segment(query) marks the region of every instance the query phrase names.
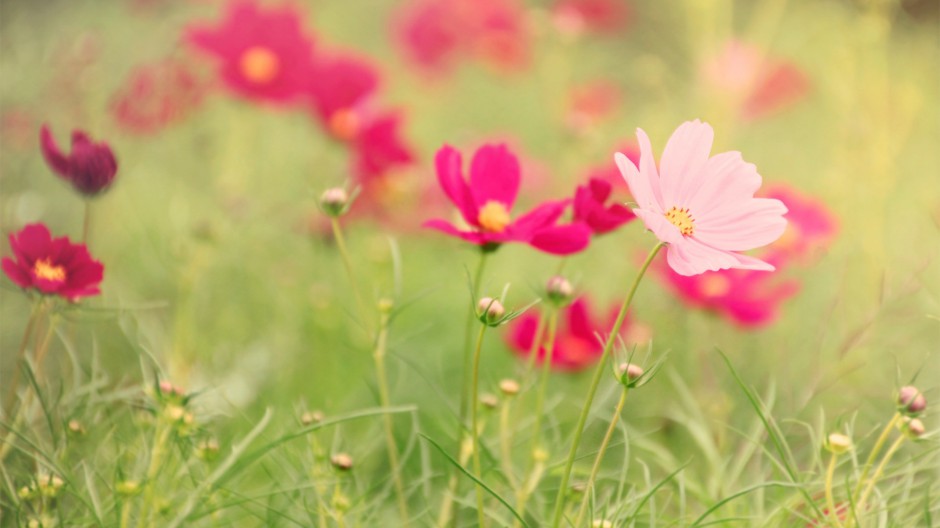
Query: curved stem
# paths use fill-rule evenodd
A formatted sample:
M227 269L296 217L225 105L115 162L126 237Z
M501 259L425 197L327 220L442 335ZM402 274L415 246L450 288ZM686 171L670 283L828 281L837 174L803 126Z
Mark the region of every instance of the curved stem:
M868 484L857 505L857 512L863 512L867 501L875 486L875 485L882 475L885 468L894 454L907 438L902 433L897 440L889 447Z
M480 447L478 425L478 388L479 366L483 339L487 325L481 323L481 328L477 338L476 346L473 358L472 383L472 395L470 400L471 416L472 457L473 461L474 472L478 478L482 479L482 474L480 456ZM482 487L477 483L475 489L479 527L484 528L485 524L483 493Z
M334 238L350 283L350 286L357 305L360 321L367 333L371 334L371 326L367 311L354 274L351 260L338 218L334 216L330 219Z
M92 201L89 199L84 199L84 212L83 223L82 236L81 241L87 246L89 243L89 234L90 230L91 220Z
M620 399L617 404L609 425L596 456L587 482L584 490L584 494L576 519L574 526L580 526L587 509L592 488L595 481L606 450L615 431L627 398L629 388L624 384Z
M827 469L825 485L825 492L829 518L830 516L830 522L833 527L842 527L841 523L838 518L832 490L833 485L833 481L838 455L833 452Z
M399 511L402 518L402 526L408 526L410 518L401 474L401 468L398 456L398 450L394 436L392 416L388 413L384 413L384 426L387 451L394 484L396 491ZM383 312L380 317L379 329L376 341L374 356L380 400L380 404L385 408L391 405L386 371L384 359L386 354L389 318L388 312Z
M637 289L647 269L657 254L666 244L660 241L650 252L640 269L623 303L606 341L593 378L574 433L574 437L562 475L562 479L555 502L555 507L552 524L553 528L558 528L561 522L570 475L588 416L603 373L607 368L607 361Z
M863 467L862 472L853 491L851 503L857 505L860 492L875 460L880 453L891 432L895 427L897 423L901 418L901 413L897 411L883 430L872 449Z

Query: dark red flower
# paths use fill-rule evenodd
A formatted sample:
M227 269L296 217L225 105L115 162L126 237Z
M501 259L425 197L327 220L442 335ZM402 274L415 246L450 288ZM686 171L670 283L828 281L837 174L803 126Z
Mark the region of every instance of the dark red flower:
M132 71L124 83L112 97L111 111L118 124L125 130L135 133L145 134L155 132L170 124L183 119L202 103L205 90L204 84L193 72L185 62L171 58L138 66Z
M14 235L10 235L9 240L15 259L7 258L2 259L2 270L14 283L25 289L35 289L46 295L57 295L73 302L85 297L100 294L99 286L103 276L103 264L91 258L85 244L74 244L66 237L52 238L48 228L42 224L30 224Z
M520 172L517 158L503 145L485 145L476 151L471 164L469 186L463 175L461 154L455 149L447 145L438 151L435 162L438 180L445 193L460 212L470 230L461 230L445 220L430 220L424 225L481 246L491 246L509 242L524 242L544 252L561 255L573 254L583 250L589 243L590 231L584 224L556 225L557 221L563 213L570 201L564 200L544 203L513 221L510 212L515 202L520 184Z
M591 178L588 184L577 187L573 203L573 220L577 222L583 222L590 228L594 235L601 235L612 231L635 218L633 212L627 207L619 203L614 203L610 205L605 205L612 192L612 184L605 179Z
M552 357L552 369L571 371L581 370L596 362L602 356L603 346L598 339L598 334L607 330L613 321L599 321L592 316L588 300L582 296L565 308L557 332ZM506 336L508 344L516 354L523 358L528 358L538 326L538 316L527 313L512 322ZM537 352L537 360L541 363L544 359L546 353L544 342ZM629 319L621 329L621 334L626 337Z
M371 120L369 103L379 84L379 75L377 69L365 60L348 54L317 57L308 90L315 113L328 133L342 141L350 141L359 136L367 122Z
M313 41L303 30L300 15L290 7L265 10L252 1L234 1L229 4L225 19L217 26L211 27L201 26L189 28L186 33L186 40L199 49L215 56L220 62L220 75L227 87L236 94L253 100L280 103L288 102L303 94L308 86L313 68Z
M114 154L108 144L104 142L94 143L85 131L77 130L72 131L72 150L67 156L61 152L47 125L42 125L40 132L40 144L42 153L48 165L54 172L67 181L79 192L87 196L94 196L108 189L115 177L118 167Z

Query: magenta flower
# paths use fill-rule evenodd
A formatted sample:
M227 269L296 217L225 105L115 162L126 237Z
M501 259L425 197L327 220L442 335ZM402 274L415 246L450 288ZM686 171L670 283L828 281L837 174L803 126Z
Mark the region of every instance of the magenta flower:
M557 0L552 7L553 20L556 27L563 33L576 36L586 31L601 34L613 35L623 30L631 23L633 16L631 4L626 0Z
M80 193L89 197L102 193L109 188L115 178L118 167L114 154L108 144L103 142L96 143L82 130L72 130L72 151L67 155L60 150L47 125L43 125L40 131L40 145L43 156L47 164L55 173L68 182Z
M624 154L616 153L615 160L637 203L633 211L660 240L668 244L667 261L672 269L682 275L694 275L706 271L733 268L773 271L774 266L761 260L737 253L767 245L780 237L786 228L786 208L780 200L754 197L762 181L754 165L744 162L739 152L733 151L710 156L713 138L713 128L697 120L684 123L673 133L666 146L657 169L649 138L642 129L636 130L641 152L639 169Z
M822 201L803 194L793 188L777 184L761 194L766 197L778 199L789 209L785 217L789 223L783 235L767 249L769 253L780 260L793 258L806 263L830 246L839 231L838 222L835 216Z
M776 275L753 270L731 270L709 271L693 276L683 276L673 271L659 261L656 266L658 275L683 302L690 307L712 311L742 327L753 328L765 326L775 321L779 315L779 309L783 302L796 294L799 289L799 283L794 280L781 281Z
M597 178L591 178L587 185L577 186L573 203L573 221L582 222L588 226L594 235L599 235L608 233L636 218L631 210L623 205L616 203L605 205L612 192L612 185L608 180Z
M414 153L401 136L401 126L402 118L398 113L389 112L370 116L369 121L361 124L351 142L353 150L353 172L359 182L367 185L376 178L385 175L396 168L409 165L414 161Z
M520 173L518 159L503 145L484 145L476 151L471 163L469 185L463 175L461 154L455 149L447 145L438 151L435 162L438 180L445 193L460 212L469 229L460 229L443 220L430 220L423 225L487 248L492 248L507 242L522 242L548 253L563 255L579 252L589 244L590 230L583 224L555 225L568 205L568 200L543 203L527 213L513 220L511 214L520 185Z
M9 240L15 259L7 258L2 259L2 270L16 284L25 289L34 289L45 295L57 295L73 302L83 297L100 294L99 286L103 276L103 264L91 258L85 244L74 244L66 237L52 238L48 228L42 224L29 224L16 234L11 234Z
M201 26L188 28L185 39L199 49L213 55L219 60L221 77L226 86L235 93L248 99L278 103L290 101L301 95L307 87L312 74L313 52L313 40L303 32L300 15L290 7L265 10L252 1L233 1L228 4L226 18L216 27Z
M333 136L342 141L349 141L358 136L368 116L367 103L378 87L379 77L376 68L365 60L351 55L337 55L326 57L318 57L314 65L314 72L308 90L317 116L327 131Z

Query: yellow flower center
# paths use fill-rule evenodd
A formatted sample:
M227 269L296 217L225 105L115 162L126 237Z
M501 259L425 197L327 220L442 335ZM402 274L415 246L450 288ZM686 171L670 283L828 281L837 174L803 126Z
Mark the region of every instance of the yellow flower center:
M728 278L720 274L715 273L711 273L702 276L700 286L700 291L705 297L712 298L717 298L725 295L731 290L731 284Z
M66 271L63 266L53 265L49 259L39 259L34 264L33 270L36 277L45 280L53 282L64 282L66 279Z
M347 109L343 109L335 112L329 117L329 129L335 137L343 141L350 141L355 137L359 129L360 120L358 116L354 111Z
M243 53L240 59L240 69L245 78L255 83L262 84L269 82L274 79L279 70L279 58L269 49L264 47L256 46L248 49Z
M684 236L689 236L693 234L694 230L694 220L687 208L678 208L674 206L667 211L666 210L665 216L671 223L677 227Z
M510 215L508 209L503 203L496 201L489 201L480 209L477 220L484 230L492 232L502 232L511 221Z

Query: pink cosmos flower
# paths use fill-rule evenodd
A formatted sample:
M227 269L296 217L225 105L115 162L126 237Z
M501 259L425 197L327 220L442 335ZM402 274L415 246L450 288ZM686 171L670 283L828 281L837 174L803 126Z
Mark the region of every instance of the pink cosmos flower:
M410 165L414 160L413 150L407 144L401 136L402 116L394 111L371 116L369 121L361 124L355 135L351 140L353 151L353 173L361 183L367 185L376 178L385 175L390 171L396 168Z
M575 36L585 32L590 32L602 34L614 34L623 30L632 21L632 7L627 0L557 0L552 8L552 13L555 26L563 33Z
M795 280L782 281L774 274L768 274L761 271L735 269L705 272L694 276L682 276L671 269L658 258L654 268L662 281L681 299L690 307L712 311L728 319L742 327L754 328L768 325L776 320L782 303L796 294L799 289L799 283Z
M639 168L620 152L615 155L615 160L637 203L633 211L660 240L667 243L667 263L679 274L688 276L708 271L731 268L773 271L774 266L761 260L737 253L767 245L780 237L786 228L786 208L780 200L754 197L762 181L754 165L744 162L739 152L733 151L710 156L714 132L710 125L696 120L684 123L672 134L663 153L657 170L649 138L642 129L636 130L641 152Z
M573 203L573 220L577 222L583 222L589 227L594 235L599 235L608 233L627 223L636 217L630 209L619 203L605 204L611 195L613 186L609 181L599 178L591 178L588 183L577 187Z
M7 258L2 259L2 269L11 281L25 289L34 289L45 295L56 295L73 302L85 297L100 294L99 286L103 276L103 265L92 258L84 244L73 244L67 237L53 238L47 227L42 224L30 224L14 235L10 235L9 240L15 259Z
M591 312L590 304L586 298L582 296L565 308L556 333L556 338L552 356L552 368L564 371L576 371L581 370L595 363L602 355L603 347L597 336L601 332L605 332L611 321L598 321ZM512 322L506 335L507 343L513 351L523 359L527 359L532 347L538 324L538 315L527 313ZM546 352L544 344L537 350L537 360L540 364L545 358ZM622 327L621 334L627 337L629 320Z
M307 87L312 74L313 52L313 41L303 30L300 15L290 7L265 10L252 1L237 0L229 3L225 19L215 27L200 26L188 28L185 39L197 48L214 56L219 61L221 78L229 89L240 96L257 101L280 103L290 101L302 94Z
M331 56L321 56L316 59L314 70L308 90L316 114L326 130L333 136L342 141L350 141L360 133L364 120L369 119L367 104L379 85L379 74L375 67L364 59L348 54L335 54Z
M171 58L136 67L112 98L111 107L112 114L122 129L135 133L144 134L156 132L173 123L183 119L201 104L205 91L204 84L185 62Z
M503 145L485 145L476 151L471 163L469 185L463 175L461 154L448 145L439 150L435 159L438 181L447 196L460 212L469 229L460 229L445 220L430 220L424 225L486 248L492 248L507 242L524 242L544 252L561 255L576 253L588 245L591 231L583 224L555 225L568 205L568 200L543 203L527 213L513 220L510 214L520 187L520 173L518 159Z
M60 149L47 125L43 125L40 131L40 147L47 165L59 176L70 183L75 190L88 197L97 195L107 190L113 182L118 168L116 159L109 145L104 142L95 142L82 130L72 130L72 150L67 156Z
M785 216L789 224L783 235L767 249L772 257L781 260L793 258L799 261L807 262L830 246L838 232L838 222L835 216L822 201L806 195L793 188L778 183L761 194L766 197L777 199L784 203L788 210Z

